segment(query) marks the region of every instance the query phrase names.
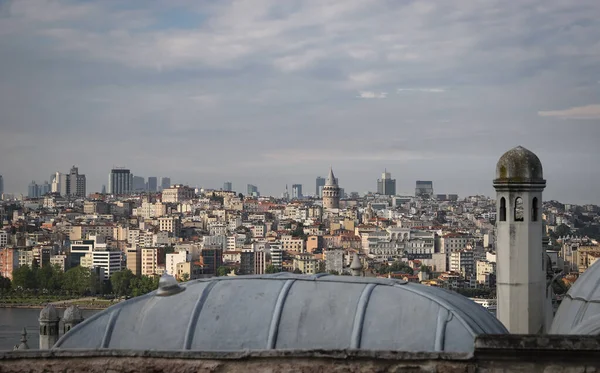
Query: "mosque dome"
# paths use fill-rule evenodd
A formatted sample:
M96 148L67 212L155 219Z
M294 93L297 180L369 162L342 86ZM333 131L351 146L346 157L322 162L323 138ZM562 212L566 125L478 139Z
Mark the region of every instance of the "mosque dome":
M81 321L84 319L83 316L82 312L79 308L79 307L75 305L72 305L65 309L63 316L63 322L66 323L71 323L75 322L76 323Z
M58 321L59 319L58 312L55 307L51 304L48 304L41 310L39 318L40 321Z
M597 261L584 272L574 284L563 299L561 304L555 316L549 334L599 335L600 335L600 261Z
M495 183L518 182L544 182L542 165L540 159L531 151L521 146L517 146L503 154L497 163L496 172L496 178Z
M341 349L473 352L475 335L484 334L507 334L506 329L496 318L482 307L462 296L442 289L390 279L338 276L322 274L310 276L279 273L274 275L221 277L191 281L180 284L184 290L161 296L155 292L123 302L93 316L77 326L59 340L54 347L60 349L85 348L90 349L103 348L136 350L191 351L229 351L299 349Z

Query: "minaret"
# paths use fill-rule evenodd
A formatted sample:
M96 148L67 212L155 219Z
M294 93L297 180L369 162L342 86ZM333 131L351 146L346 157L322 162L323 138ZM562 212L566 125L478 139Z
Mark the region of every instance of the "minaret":
M333 173L332 168L330 168L329 174L326 180L325 186L323 188L323 207L326 209L339 209L340 189L338 185L337 180Z
M40 330L39 349L50 349L57 342L59 335L59 320L58 313L56 309L53 305L49 304L40 312L39 322L40 326Z
M72 305L65 309L63 316L63 334L65 334L69 331L75 326L80 323L84 320L82 313L78 306Z
M541 215L542 193L546 185L540 160L533 152L519 146L505 153L497 163L496 178L493 183L497 193L497 300L498 304L497 313L498 318L512 334L531 334L544 333L550 325L545 325L546 303L546 267L545 254L542 247L542 220Z

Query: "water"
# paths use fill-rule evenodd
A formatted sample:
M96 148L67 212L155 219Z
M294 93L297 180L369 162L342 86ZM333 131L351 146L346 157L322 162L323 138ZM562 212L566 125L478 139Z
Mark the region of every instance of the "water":
M0 308L0 350L12 350L15 344L19 344L23 328L27 328L27 336L28 344L31 349L37 349L39 346L39 324L38 320L41 309L27 309L5 308ZM82 310L84 318L88 318L92 315L101 311L95 310ZM64 310L59 309L59 315L63 314ZM59 326L62 335L62 322Z

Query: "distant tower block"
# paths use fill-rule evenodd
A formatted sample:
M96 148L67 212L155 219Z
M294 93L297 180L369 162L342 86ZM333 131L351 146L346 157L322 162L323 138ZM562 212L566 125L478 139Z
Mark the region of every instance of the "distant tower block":
M56 309L53 305L49 304L40 312L39 322L40 326L40 330L39 349L49 349L57 342L59 335L59 320L58 313Z
M329 174L326 180L325 186L323 188L323 207L327 209L339 209L340 193L340 189L338 185L338 182L333 173L332 169L330 168Z
M546 332L548 327L545 323L546 285L545 255L542 245L542 220L541 215L542 193L546 185L540 160L533 152L519 146L505 153L496 164L496 179L492 182L497 194L497 278L498 318L512 334L533 334Z
M65 311L63 315L63 334L64 334L71 330L75 326L80 323L84 320L82 313L78 306L74 305L70 305Z

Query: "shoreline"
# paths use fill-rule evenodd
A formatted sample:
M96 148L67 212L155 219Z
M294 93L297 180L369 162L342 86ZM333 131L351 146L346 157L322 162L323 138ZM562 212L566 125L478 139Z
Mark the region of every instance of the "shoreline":
M44 308L46 304L4 304L0 303L0 309L38 309L40 310ZM78 305L79 309L84 310L103 310L108 308L114 304L104 306L102 305L93 305L95 306L89 305ZM53 304L56 309L60 309L62 310L67 308L71 304L67 303L68 304ZM113 303L116 304L118 303Z

